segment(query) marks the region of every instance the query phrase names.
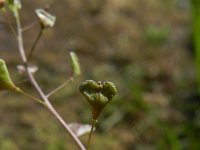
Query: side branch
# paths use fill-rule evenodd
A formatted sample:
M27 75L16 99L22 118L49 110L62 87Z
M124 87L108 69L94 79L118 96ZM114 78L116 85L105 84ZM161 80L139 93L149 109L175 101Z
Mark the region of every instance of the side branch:
M20 19L17 8L15 8L14 10L15 20L16 18L17 30L17 34L18 46L20 54L22 60L25 65L26 71L28 76L31 83L34 87L37 92L46 105L48 110L53 114L53 115L60 123L66 130L76 143L78 147L82 150L86 150L86 149L82 143L76 135L69 127L68 125L64 120L58 113L55 109L50 102L48 98L44 93L38 84L33 75L28 68L27 59L24 48L22 34L22 30L21 26Z
M71 137L75 140L77 144L80 148L82 150L86 150L82 143L81 142L78 138L69 127L68 125L63 119L57 112L54 107L53 107L48 99L44 94L36 81L32 74L29 71L27 72L29 77L30 81L35 88L38 93L40 96L44 101L47 106L47 107L50 111L56 118L61 124L69 133Z

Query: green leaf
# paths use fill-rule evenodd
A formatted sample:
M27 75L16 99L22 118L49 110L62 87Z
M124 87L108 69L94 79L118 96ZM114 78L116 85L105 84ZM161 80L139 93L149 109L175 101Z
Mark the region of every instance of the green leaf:
M4 60L0 59L0 91L5 90L17 90L20 88L17 88L14 84L11 79L5 63Z
M70 53L71 64L72 66L74 76L79 76L81 73L80 65L79 64L79 60L76 54L77 53L71 52Z
M87 100L89 103L91 107L93 115L93 119L96 120L102 111L104 107L108 104L117 92L117 90L115 86L112 82L107 81L102 84L103 83L99 82L98 83L92 80L87 80L81 84L79 89L80 91Z

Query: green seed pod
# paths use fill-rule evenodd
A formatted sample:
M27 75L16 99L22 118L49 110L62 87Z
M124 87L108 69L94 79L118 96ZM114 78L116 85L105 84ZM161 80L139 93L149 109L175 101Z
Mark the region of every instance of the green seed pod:
M5 90L18 90L18 89L14 84L11 79L5 63L4 60L0 59L0 91Z
M87 80L81 84L79 89L81 93L82 93L89 103L91 107L93 115L93 119L96 120L103 109L111 100L113 97L117 92L117 90L115 86L112 82L109 82L107 81L102 84L101 82L96 83L95 81L91 80Z
M72 52L70 52L70 56L71 62L72 67L74 76L79 76L81 73L81 69L80 68L78 56L77 57L76 53Z

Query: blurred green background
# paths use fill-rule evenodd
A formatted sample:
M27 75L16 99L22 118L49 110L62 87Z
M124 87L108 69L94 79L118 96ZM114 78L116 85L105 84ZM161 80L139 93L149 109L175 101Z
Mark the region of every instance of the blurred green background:
M71 74L69 59L69 51L75 51L81 60L82 76L71 83L64 89L55 94L51 98L52 103L67 122L89 123L91 119L91 113L88 105L78 90L80 83L88 78L98 81L112 81L117 85L118 93L102 113L92 140L92 150L179 150L200 150L200 96L195 71L195 65L198 71L198 53L194 42L196 31L192 34L194 20L199 19L198 15L192 17L192 13L195 8L191 6L190 0L66 0L52 0L30 1L22 0L22 8L21 14L23 27L37 21L34 11L37 8L49 7L51 13L57 17L55 28L46 30L38 44L31 62L39 67L39 71L35 75L42 88L47 93L65 81ZM25 97L15 93L7 92L0 92L0 150L56 150L77 149L75 144L61 126L46 109ZM31 85L17 71L16 66L21 63L17 48L17 42L7 26L0 24L0 57L5 59L12 77L16 84L29 93L36 95ZM24 32L24 42L27 55L39 31L39 24ZM15 22L11 15L7 13L6 20L14 26ZM84 135L81 139L85 144L89 135ZM0 19L3 20L1 13Z

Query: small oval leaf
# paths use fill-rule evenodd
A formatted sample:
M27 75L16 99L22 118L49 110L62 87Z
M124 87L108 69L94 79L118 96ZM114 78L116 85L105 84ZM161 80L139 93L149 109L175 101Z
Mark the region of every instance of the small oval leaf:
M26 73L26 69L24 65L17 65L17 69L19 73L20 74L25 75ZM37 72L39 68L37 66L33 65L29 66L28 67L29 72L33 74Z
M92 126L88 124L84 124L74 123L70 123L69 126L72 131L79 137L86 134L90 132Z

